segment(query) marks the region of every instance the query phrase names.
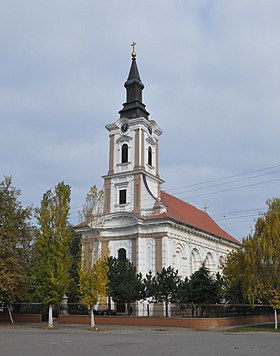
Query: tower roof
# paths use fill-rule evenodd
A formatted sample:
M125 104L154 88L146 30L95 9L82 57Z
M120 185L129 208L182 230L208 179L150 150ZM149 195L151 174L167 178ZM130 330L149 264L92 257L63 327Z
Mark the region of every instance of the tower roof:
M133 118L142 117L146 118L148 120L149 113L146 111L144 103L142 101L142 93L144 86L140 78L140 77L136 61L136 53L134 48L135 44L133 41L132 61L127 81L125 82L124 86L126 89L126 101L123 105L123 109L119 111L120 117L125 117L129 119Z

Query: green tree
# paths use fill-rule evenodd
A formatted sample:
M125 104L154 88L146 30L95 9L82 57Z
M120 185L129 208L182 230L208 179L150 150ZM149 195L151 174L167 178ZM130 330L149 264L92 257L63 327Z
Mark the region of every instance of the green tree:
M72 231L72 235L70 245L71 264L69 272L70 277L69 280L67 295L70 298L67 300L71 303L78 303L80 299L79 278L79 272L81 264L81 242L80 237L73 229Z
M152 271L150 271L146 274L146 278L143 279L143 284L142 299L148 300L149 302L147 306L147 311L149 317L150 311L150 302L152 302L152 303L156 302L155 295L156 297L156 278L152 273Z
M42 302L48 304L49 308L49 327L53 327L53 304L60 303L62 296L66 293L69 281L69 271L71 264L70 251L71 234L72 230L69 221L70 201L71 189L69 185L65 185L64 182L60 182L53 191L49 189L43 196L40 207L36 211L36 215L38 226L35 232L36 237L35 244L33 267L33 271L34 287L36 295Z
M19 301L26 297L27 292L30 282L30 262L31 252L32 230L30 220L32 212L31 208L23 208L19 198L21 194L20 190L12 186L12 177L5 177L0 184L0 301L4 302L8 308L12 323L13 321L10 309L10 304L14 302Z
M233 281L238 281L238 273L242 280L243 290L251 304L255 306L255 303L266 302L274 309L275 321L275 327L277 330L277 311L280 307L280 216L280 198L274 198L267 201L268 211L260 215L256 222L254 234L243 241L240 249L232 254L227 261L224 268L224 272L225 276ZM232 265L235 260L238 266Z
M129 313L130 307L130 303L134 302L138 300L142 299L143 293L143 286L142 277L141 273L137 273L136 268L128 259L118 259L111 257L109 259L109 274L108 272L109 282L108 287L109 295L113 300L115 302L125 306L125 311Z
M220 279L218 282L210 273L207 267L203 263L199 270L192 274L190 278L188 283L189 287L189 293L188 297L190 302L196 305L216 303L220 301L219 286L220 288Z
M146 274L146 278L143 279L143 299L147 299L150 298L153 302L157 301L155 299L157 287L156 281L156 277L152 274L152 271L150 271Z
M169 303L176 301L177 299L179 288L180 279L178 276L178 270L175 271L170 265L168 268L163 268L161 272L157 272L156 278L155 278L153 287L155 291L155 298L157 302L165 302L165 314L167 318L169 315L168 309L169 307Z
M189 291L189 280L187 276L183 281L182 278L179 282L178 287L177 299L176 302L180 304L187 304L191 303L189 296L190 292Z
M93 252L92 244L88 243L87 245L84 245L82 260L82 265L80 271L80 289L81 293L82 301L90 310L91 322L91 328L95 328L94 310L93 309L96 304L101 300L101 298L107 296L108 274L109 267L108 264L108 249L103 249L100 257L93 266L92 260Z

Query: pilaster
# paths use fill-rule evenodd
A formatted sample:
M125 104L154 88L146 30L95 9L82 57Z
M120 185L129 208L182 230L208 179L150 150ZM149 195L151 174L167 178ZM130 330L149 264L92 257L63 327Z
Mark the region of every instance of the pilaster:
M105 178L104 187L104 213L105 215L110 213L111 207L111 203L110 205L111 199L111 178Z
M110 134L110 141L109 158L109 170L108 174L113 174L114 170L114 159L115 161L114 152L115 148L114 147L114 136L116 136L112 134L111 136Z
M135 131L135 169L137 169L139 168L140 158L139 156L140 152L140 130L141 132L140 128L137 128Z

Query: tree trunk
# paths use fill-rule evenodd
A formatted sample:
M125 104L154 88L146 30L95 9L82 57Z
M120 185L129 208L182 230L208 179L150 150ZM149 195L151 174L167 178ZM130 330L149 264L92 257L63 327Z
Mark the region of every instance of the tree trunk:
M11 311L10 306L11 305L7 304L7 307L10 319L11 323L14 324L14 322Z
M165 310L166 314L165 312L167 318L168 316L169 318L168 305L168 301L166 298L165 303Z
M90 307L90 314L91 324L91 328L95 328L95 320L93 307Z
M48 326L49 328L53 328L53 307L52 303L49 303L49 307L48 320Z
M111 314L111 298L112 297L108 296L108 314Z
M277 314L277 310L275 307L274 312L274 314L275 326L276 331L278 328L278 319Z

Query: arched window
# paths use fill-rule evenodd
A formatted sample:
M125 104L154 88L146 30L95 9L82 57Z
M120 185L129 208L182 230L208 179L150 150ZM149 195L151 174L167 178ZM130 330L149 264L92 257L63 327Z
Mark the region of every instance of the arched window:
M126 143L122 145L122 152L121 159L121 163L127 163L128 161L128 146Z
M208 252L205 259L205 265L208 269L210 273L214 273L215 269L215 264L213 256L210 252Z
M198 271L201 266L201 260L199 252L195 247L192 251L191 256L191 265L192 269L191 272L192 274L197 271Z
M185 269L184 249L184 248L183 244L179 243L178 243L174 246L175 254L173 255L174 257L174 269L177 270L178 270L178 274L181 278L182 277Z
M149 145L148 150L148 165L152 166L152 149Z
M126 259L126 250L124 248L120 248L118 251L118 259L121 260L121 261Z

